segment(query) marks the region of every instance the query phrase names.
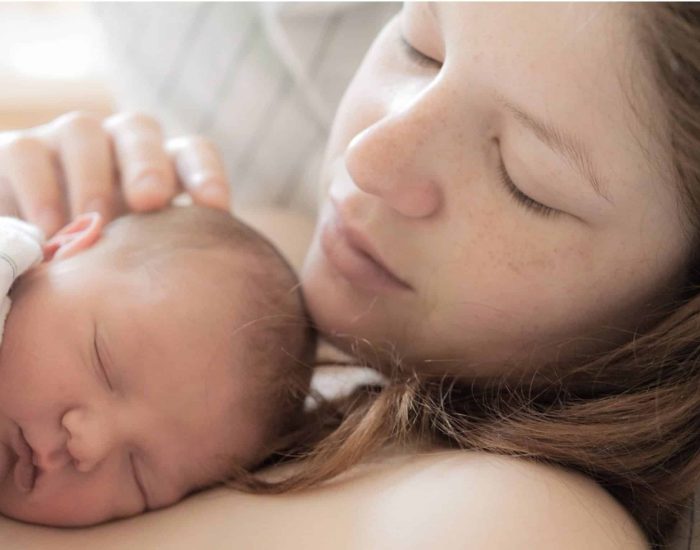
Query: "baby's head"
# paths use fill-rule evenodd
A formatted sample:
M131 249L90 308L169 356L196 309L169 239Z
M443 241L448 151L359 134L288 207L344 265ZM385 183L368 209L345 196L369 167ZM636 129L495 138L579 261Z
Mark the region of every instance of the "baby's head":
M122 218L104 228L98 216L84 216L48 244L46 261L18 280L11 294L13 302L0 352L0 513L16 519L54 525L87 525L172 504L191 491L226 478L228 472L255 465L269 453L281 431L300 410L310 375L306 360L313 346L295 275L273 246L247 227L224 213L190 207Z

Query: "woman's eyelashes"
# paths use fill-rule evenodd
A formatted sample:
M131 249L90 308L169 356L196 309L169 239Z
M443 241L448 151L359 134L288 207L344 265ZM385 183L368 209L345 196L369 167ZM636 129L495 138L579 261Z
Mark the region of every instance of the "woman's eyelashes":
M551 217L560 214L560 211L539 203L521 191L515 184L509 174L504 164L501 156L499 154L499 173L500 179L506 189L513 198L519 203L539 215L546 217ZM398 34L400 43L405 54L412 62L419 66L440 69L443 63L424 54L414 47L410 43L400 31Z
M508 173L502 158L499 154L499 173L500 179L506 189L513 198L528 209L544 217L551 217L560 214L560 211L544 205L536 201L524 193L517 187Z
M423 67L438 68L438 69L442 67L442 62L434 59L424 54L412 46L402 33L398 33L399 39L403 51L409 59L417 65Z

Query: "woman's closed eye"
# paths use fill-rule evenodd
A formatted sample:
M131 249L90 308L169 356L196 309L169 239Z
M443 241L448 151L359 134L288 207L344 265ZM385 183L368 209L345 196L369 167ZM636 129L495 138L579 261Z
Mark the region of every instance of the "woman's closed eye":
M512 197L523 206L532 211L544 217L552 217L561 214L562 212L542 204L522 192L509 175L501 156L499 154L499 174L501 182Z
M443 63L424 54L413 46L400 31L398 37L403 51L408 58L418 66L434 68L441 68Z
M499 179L511 196L520 204L529 210L545 217L552 217L562 213L560 211L549 207L533 199L521 191L511 178L500 155L499 156ZM443 63L426 55L412 45L402 32L396 33L404 53L412 62L421 67L438 68L442 68Z

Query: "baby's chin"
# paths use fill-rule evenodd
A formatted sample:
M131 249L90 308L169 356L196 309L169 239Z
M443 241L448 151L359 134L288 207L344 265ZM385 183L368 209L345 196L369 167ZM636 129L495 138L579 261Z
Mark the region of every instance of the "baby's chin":
M135 502L118 504L116 499L95 493L65 490L59 491L46 490L42 485L41 475L36 481L34 487L28 492L20 490L16 484L11 471L5 477L0 485L0 515L24 523L56 527L85 527L134 516L143 512L143 506ZM17 462L11 459L12 464Z
M103 507L84 507L66 502L58 503L35 501L28 495L13 495L0 497L0 515L24 523L53 527L86 527L100 524L137 515L141 511L134 511L130 513L120 512L116 510L109 510Z
M29 524L53 527L89 527L113 521L126 519L144 513L140 511L129 513L96 513L88 509L80 510L70 506L64 507L41 506L34 509L29 509L24 505L11 502L3 502L0 506L0 515L13 520Z

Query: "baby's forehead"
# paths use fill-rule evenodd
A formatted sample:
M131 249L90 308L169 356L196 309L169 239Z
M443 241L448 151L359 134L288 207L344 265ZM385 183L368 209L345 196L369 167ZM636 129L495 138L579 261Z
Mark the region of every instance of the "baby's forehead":
M264 314L263 309L274 308L273 302L292 287L295 282L292 278L286 284L281 282L289 276L279 264L266 261L253 249L234 248L210 247L174 249L154 256L138 266L141 275L138 279L144 287L155 294L160 293L168 296L174 307L181 307L187 303L202 301L207 306L202 309L203 315L211 314L223 308L234 322L244 323L255 320L255 316ZM302 314L300 302L293 310L287 302L286 311Z
M138 300L139 306L126 308L114 301L103 317L100 339L115 379L113 385L135 402L139 399L144 413L154 420L150 432L158 437L167 437L183 456L182 467L194 469L191 473L220 472L217 461L236 458L244 462L256 454L259 443L258 405L269 396L251 351L266 343L251 318L251 310L238 281L230 284L237 291L218 294L218 284L202 292L202 286L195 281L197 273L179 274L175 285L164 288L162 295ZM157 272L155 285L159 285L167 273Z

